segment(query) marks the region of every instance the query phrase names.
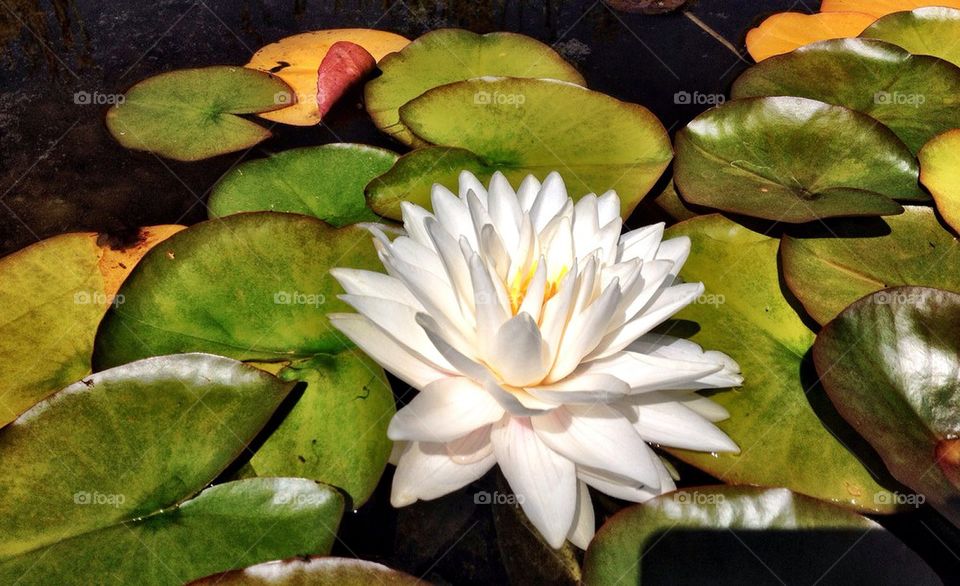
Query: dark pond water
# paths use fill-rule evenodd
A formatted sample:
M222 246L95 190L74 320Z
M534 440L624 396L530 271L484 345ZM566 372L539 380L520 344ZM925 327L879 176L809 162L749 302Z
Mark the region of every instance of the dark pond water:
M498 30L521 32L551 44L580 68L591 88L650 107L672 132L708 106L706 97L724 93L747 64L741 57L745 32L768 13L785 10L811 11L819 2L786 0L703 0L688 3L688 12L653 16L616 12L600 1L410 0L311 1L307 0L161 0L117 2L54 0L0 0L0 256L47 237L67 231L92 230L122 234L142 225L196 222L206 218L205 196L220 176L242 160L236 153L188 165L122 149L107 134L103 122L107 99L147 76L172 69L215 64L243 64L258 47L305 30L345 27L375 27L414 37L438 27L463 27L480 33ZM337 553L377 560L440 583L503 583L517 559L529 566L549 568L549 561L525 554L521 546L503 551L496 546L492 508L474 505L471 495L458 493L432 503L394 511L388 505L389 473L375 498L360 513L348 513ZM275 127L273 137L241 158L253 158L292 147L339 141L370 143L400 150L400 146L381 135L362 112L359 91L340 102L322 126L311 128ZM944 577L960 575L959 558L942 543L955 543L943 521L926 510L883 521L926 557ZM883 583L884 566L869 557L858 566L863 583ZM715 582L720 576L708 568L683 574L692 582ZM683 469L687 480L711 482L695 471ZM733 47L729 47L696 24L699 19ZM549 582L548 571L521 578ZM493 491L496 479L489 476L480 483ZM737 552L737 565L756 561ZM704 547L716 547L716 540L705 539ZM776 582L772 575L749 573Z

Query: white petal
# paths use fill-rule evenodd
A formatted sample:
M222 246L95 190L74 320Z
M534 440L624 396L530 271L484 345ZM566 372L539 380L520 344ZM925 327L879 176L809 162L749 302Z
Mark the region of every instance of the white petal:
M669 396L656 393L650 393L639 396L642 402L633 407L636 414L635 428L646 441L670 447L709 452L728 452L739 453L739 448L726 434L709 421L691 409L677 402L669 400Z
M584 357L592 351L606 334L609 321L614 314L620 300L619 282L615 279L600 296L583 312L573 316L567 326L554 364L546 381L551 382L557 381L565 377L576 369Z
M480 200L485 208L487 205L487 192L484 186L475 175L467 171L461 171L458 178L459 196L465 201L468 194L471 190Z
M450 377L435 381L427 386L409 403L397 412L388 426L388 437L392 440L407 440L431 442L448 442L464 436L478 429L500 420L505 413L501 406L477 383L462 377Z
M491 276L479 255L475 253L469 258L468 265L472 281L476 319L476 335L481 355L488 357L496 345L495 337L500 328L507 320L510 314L508 301L504 304Z
M512 387L508 390L492 379L488 379L484 385L484 389L507 411L512 415L525 417L544 414L557 407L557 404L550 404L539 400L522 389Z
M518 313L528 313L534 320L539 322L543 305L544 296L546 292L547 274L546 263L542 256L536 270L525 292L521 303L518 309Z
M447 452L456 464L472 464L492 454L493 447L490 438L491 427L490 425L477 429L470 433L464 436L451 441L446 444Z
M505 383L520 387L535 384L541 381L550 367L548 349L544 343L537 325L531 316L525 313L520 313L504 323L497 332L492 349L487 362Z
M740 367L732 358L718 351L705 351L698 344L684 339L654 333L642 336L628 346L628 350L665 358L719 365L719 369L714 372L683 384L677 384L661 387L665 389L683 389L692 390L718 388L728 388L738 386L743 383L743 378L740 374Z
M530 210L530 215L534 230L538 233L561 211L568 200L567 192L561 176L556 172L551 172L545 179Z
M519 230L522 220L522 212L516 195L505 176L497 170L491 179L488 197L488 211L498 233L507 249L515 248L519 241Z
M399 279L391 276L376 272L356 269L334 268L329 272L339 283L347 293L351 294L369 296L395 300L406 305L421 309L422 305L419 301Z
M483 226L492 225L492 220L489 215L485 206L480 200L476 193L471 190L466 195L466 200L470 214L476 237L476 242L479 244Z
M573 267L561 280L556 294L544 304L540 326L541 334L551 353L551 360L554 360L559 349L562 335L573 306L578 280L578 269L577 264L575 260Z
M626 383L634 393L676 388L685 389L687 385L720 370L721 366L714 363L686 361L623 351L606 358L587 362L576 370L575 374L583 375L596 374L606 374L614 376Z
M477 249L476 233L468 210L465 202L452 194L446 189L439 185L435 185L431 195L432 206L435 217L451 235L454 239L459 240L461 236L467 238L473 248Z
M522 181L517 191L517 196L519 201L520 207L523 212L529 212L532 207L541 188L541 183L534 175L527 175Z
M569 219L561 216L553 220L544 229L541 240L548 271L546 280L554 282L571 267L575 258L572 229Z
M578 478L599 491L619 499L634 502L644 502L665 493L675 490L676 486L667 469L658 458L654 460L658 471L660 483L659 489L628 483L624 483L622 479L605 473L601 471L578 466Z
M573 525L568 533L567 538L571 543L582 550L586 550L594 535L596 530L596 523L593 505L587 485L583 481L578 481L578 502Z
M626 233L621 236L619 245L620 251L619 259L621 262L637 258L646 262L654 259L664 232L665 224L661 222Z
M728 419L730 416L729 412L721 405L706 397L701 396L696 393L690 393L689 395L676 397L677 401L711 422L718 422Z
M630 290L625 292L618 309L616 318L620 323L612 323L613 329L634 318L649 304L652 299L662 293L664 289L663 285L671 278L673 265L669 260L652 260L642 264L639 279Z
M425 220L429 218L433 218L433 215L423 208L406 201L400 203L401 209L401 213L404 229L409 236L422 245L433 248L433 243L426 231Z
M492 224L488 224L482 227L480 237L480 250L487 263L492 266L497 277L502 280L507 280L512 259L498 233Z
M655 488L659 488L659 478L654 462L656 456L643 440L622 412L609 406L597 404L588 406L578 406L570 405L531 419L534 428L540 438L549 448L579 465L597 469Z
M606 192L597 199L598 216L599 224L602 227L616 218L620 218L621 204L620 200L615 191L611 190Z
M526 515L551 547L558 548L562 545L573 523L577 502L577 489L576 470L574 464L551 450L539 439L527 418L508 417L492 428L491 437L497 462Z
M335 314L327 314L331 324L342 332L374 360L386 369L415 388L422 389L435 380L448 376L419 358L394 340L366 318L358 314Z
M449 280L453 285L461 310L462 314L472 315L474 311L472 286L467 263L456 240L432 217L425 221L426 230L435 250L437 250Z
M421 326L431 342L445 359L460 373L478 382L492 379L492 375L484 366L465 355L452 345L440 332L443 331L438 323L432 317L425 313L419 313L416 317L417 324Z
M691 243L689 237L685 236L681 236L667 240L661 242L655 257L657 259L664 260L668 260L674 263L671 273L675 278L690 255Z
M453 368L445 358L440 354L424 332L423 328L416 323L417 310L411 307L395 301L366 296L360 296L346 294L338 297L350 305L388 334L397 342L439 369L452 372Z
M587 194L580 198L574 206L574 219L572 231L577 256L582 257L597 248L597 241L600 228L597 205L597 197L593 194Z
M552 384L526 388L527 392L537 398L548 402L560 404L578 404L609 403L622 398L630 393L630 388L628 384L614 376L607 374L592 374L588 373L580 375L574 374Z
M431 500L453 492L480 478L497 462L493 453L471 464L458 464L448 455L444 445L418 442L409 442L400 456L392 484L391 503L394 507L402 507L420 500Z

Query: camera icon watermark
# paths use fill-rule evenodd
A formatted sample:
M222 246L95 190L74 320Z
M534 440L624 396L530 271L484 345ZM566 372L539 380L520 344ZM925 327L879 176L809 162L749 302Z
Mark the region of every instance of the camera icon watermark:
M883 491L874 493L874 504L884 505L910 506L917 508L923 505L926 501L925 495L921 494L907 494L896 492L891 493Z
M525 95L521 93L502 93L498 91L490 92L481 90L474 93L474 104L481 105L506 106L513 106L518 108L525 103Z
M97 491L76 491L73 496L73 500L76 505L84 506L88 505L120 507L125 503L126 499L125 495L119 494L102 493Z
M125 94L102 93L97 91L92 92L82 91L78 91L73 94L73 102L77 105L118 105L124 103L125 99Z
M508 505L513 506L522 505L524 501L523 495L506 494L496 491L493 492L481 491L474 494L474 503L478 505Z
M721 93L702 93L698 91L691 92L683 91L679 91L674 94L674 103L677 105L690 105L713 106L719 105L725 103L726 99L725 95Z
M325 303L326 299L324 294L316 293L305 293L297 291L279 291L274 293L273 300L276 305L310 305L315 307L319 307Z
M926 102L926 95L918 93L905 93L897 91L891 92L883 91L879 91L874 94L874 103L878 105L904 105L918 108Z

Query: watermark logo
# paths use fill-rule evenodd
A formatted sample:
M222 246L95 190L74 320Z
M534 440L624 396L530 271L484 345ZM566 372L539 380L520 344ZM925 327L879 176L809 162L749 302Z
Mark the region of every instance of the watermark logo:
M293 505L298 507L307 506L315 506L322 505L329 500L327 496L323 494L279 494L273 499L273 503L277 505Z
M290 92L284 91L279 91L274 96L274 103L281 105L292 105L295 101L294 96Z
M924 94L914 93L905 93L897 91L892 92L880 91L874 94L874 102L878 105L904 105L918 108L926 102L926 98Z
M695 304L706 305L711 305L715 307L725 304L725 296L721 294L704 293L697 297L694 301Z
M118 105L124 103L125 99L124 94L119 94L103 93L96 91L92 92L82 91L78 91L73 94L73 100L76 105Z
M101 493L97 491L90 492L88 491L79 491L73 494L74 504L84 506L88 505L105 506L111 506L115 508L119 508L125 503L126 497L122 494Z
M525 103L525 94L502 93L498 91L490 92L482 90L474 93L474 103L478 105L511 106L518 108Z
M683 91L679 91L674 94L674 103L678 105L690 105L713 106L725 103L726 99L725 95L720 93L705 94L698 91L691 92Z
M697 491L689 491L681 490L673 493L673 499L677 504L686 505L717 505L722 504L725 500L725 496L721 494L709 493L705 493Z
M499 493L498 491L491 492L481 491L474 494L474 503L478 505L506 505L515 506L523 504L525 498L521 495Z
M111 305L118 306L123 304L125 299L123 294L109 294L99 291L77 291L74 295L73 299L75 304L80 305L102 305L100 306Z
M315 307L319 307L325 303L325 295L318 293L305 293L297 291L279 291L274 294L274 303L278 305L311 305Z
M919 507L926 502L926 497L922 494L907 494L896 492L891 493L885 492L878 492L874 494L874 503L878 505L890 505Z
M871 301L877 305L890 305L894 304L905 305L913 305L922 302L922 296L918 294L895 290L882 290L875 293L871 296Z

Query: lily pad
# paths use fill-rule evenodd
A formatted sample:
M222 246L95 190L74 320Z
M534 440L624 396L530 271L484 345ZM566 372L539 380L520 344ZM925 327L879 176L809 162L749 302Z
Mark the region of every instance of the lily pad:
M285 381L302 381L307 383L303 395L250 460L249 469L258 476L294 476L314 479L343 489L351 496L353 509L361 506L372 494L385 468L391 449L386 430L395 409L394 397L382 369L373 361L357 350L346 350L333 356L321 356L294 364L279 371L278 376Z
M915 54L935 56L960 66L960 10L953 8L934 6L915 9L909 12L898 12L882 17L865 30L860 36L882 40L898 45Z
M245 67L275 74L292 87L296 94L296 102L289 107L274 111L260 114L261 118L290 125L310 126L318 124L325 113L318 104L318 91L325 95L324 104L340 96L345 88L363 77L363 68L350 67L349 75L344 76L343 65L350 65L349 51L343 52L344 42L361 48L371 56L374 61L378 61L388 54L400 50L410 42L407 38L390 32L372 29L330 29L307 32L287 37L265 46L257 51ZM321 67L326 62L327 68Z
M350 344L328 321L326 313L349 310L347 305L335 297L342 291L328 271L337 265L378 271L381 267L367 231L355 226L335 229L310 216L255 211L196 224L155 247L143 260L120 290L125 302L111 309L100 326L95 345L94 362L101 369L149 356L192 351L212 352L240 360L279 361L310 357L320 353L336 353Z
M956 525L960 524L960 399L960 294L922 287L899 287L875 293L855 302L822 330L814 347L814 361L828 394L840 413L880 454L892 474L919 494L898 496L904 498L913 497L915 506L928 501Z
M657 566L656 559L672 560L671 583L696 583L710 563L717 583L782 583L780 576L802 583L812 583L825 577L832 583L849 583L863 577L864 563L874 568L878 558L884 561L884 575L888 583L939 583L936 574L915 554L876 523L855 513L783 489L740 486L709 486L680 490L625 509L608 521L598 532L587 552L584 565L586 585L661 583L648 573ZM696 547L691 560L688 551L677 552L685 548ZM719 551L707 551L711 545ZM678 567L676 559L685 559Z
M115 139L126 148L147 151L175 160L194 161L249 148L272 135L268 129L236 115L270 111L286 107L293 102L292 88L271 74L238 67L213 66L201 68L178 70L160 74L139 82L127 91L122 102L111 107L106 116L107 127Z
M689 236L693 249L679 276L687 282L702 281L707 289L703 297L676 315L678 319L697 323L700 329L691 339L699 344L725 352L740 364L745 381L740 389L712 394L711 398L730 412L730 418L716 424L740 446L741 454L711 454L671 449L672 454L727 483L780 486L820 499L867 512L892 512L891 494L875 482L870 470L828 428L811 406L808 394L816 391L802 380L803 361L815 338L784 297L779 284L777 261L778 240L754 232L716 214L685 221L668 229L667 237Z
M371 180L389 170L398 158L392 151L364 145L341 143L287 150L265 158L246 162L231 170L214 188L209 201L209 213L212 218L243 212L258 211L290 212L313 216L336 226L380 219L366 205L364 188Z
M908 11L925 6L940 6L956 8L960 8L960 0L822 0L819 12L861 12L877 18L896 12Z
M757 27L750 30L746 36L746 48L757 63L776 55L787 53L810 43L830 39L856 37L876 19L870 15L854 12L837 12L818 14L805 14L794 12L785 12L771 15Z
M744 72L733 85L732 94L734 99L770 96L798 96L842 106L868 114L889 127L915 153L934 136L946 130L960 127L960 68L934 57L912 54L896 45L869 39L839 39L810 44L787 54L771 58Z
M800 97L768 97L732 101L699 116L676 135L675 183L684 200L691 203L775 221L798 223L838 216L874 216L901 213L902 207L892 199L921 200L928 198L918 185L918 165L909 148L888 129L869 116L846 108Z
M44 240L0 260L0 427L15 419L18 415L51 393L90 373L94 338L99 322L112 304L122 304L123 298L116 295L121 283L149 248L184 227L180 226L155 226L141 229L134 243L113 249L108 239L96 233L71 233Z
M418 202L426 200L434 182L456 190L454 169L471 171L484 181L496 170L502 171L515 185L521 177L531 174L542 180L553 170L562 174L570 195L577 198L588 193L601 194L613 188L621 196L621 213L626 218L659 178L673 156L668 134L657 118L647 109L565 82L538 79L484 78L450 84L429 91L402 107L399 114L406 126L424 140L455 149L437 147L416 150L400 158L394 168L367 187L374 211L397 219L398 200L409 199Z
M960 233L960 130L951 130L935 138L922 148L919 154L921 169L920 180L930 191L943 218L956 232Z
M685 204L677 192L674 182L670 181L665 189L655 199L656 205L666 214L675 220L680 221L690 219L698 215Z
M86 585L94 575L100 583L137 584L148 586L175 586L195 578L241 565L254 564L279 557L330 552L343 509L342 497L333 489L301 478L265 478L232 482L211 487L191 499L142 519L119 521L91 532L66 539L19 556L0 560L0 579L9 584L40 585L52 583Z
M785 282L810 315L820 324L825 324L834 318L846 307L861 297L888 287L904 285L921 285L960 291L960 242L940 225L932 208L907 205L904 214L885 218L886 228L877 235L867 236L864 227L854 224L834 226L830 233L820 237L783 237L780 250Z
M498 32L480 35L462 29L442 29L426 33L395 54L385 57L378 65L384 74L365 85L365 101L367 110L379 128L405 144L412 146L425 146L425 141L411 133L398 113L400 107L429 90L451 83L486 76L498 76L522 78L548 78L584 85L584 79L575 69L547 45L527 36L506 32Z
M407 586L422 585L427 583L413 577L373 562L350 558L326 557L310 557L267 562L241 570L235 570L212 576L193 582L190 586L335 586L361 584L376 584L386 586Z
M46 398L0 431L0 458L6 464L0 474L0 499L7 505L0 519L0 576L15 578L32 567L39 573L34 581L48 583L64 571L63 579L82 580L97 573L83 570L98 565L132 578L142 573L149 583L175 583L232 566L240 545L235 534L229 547L209 534L211 511L237 511L227 502L244 496L227 488L189 504L183 502L204 488L243 450L268 420L293 386L268 374L227 358L202 353L152 358L94 374ZM249 552L273 557L291 554L291 544L306 554L313 546L330 546L331 530L316 526L298 539L284 534L273 552L268 542ZM246 514L230 523L235 528L247 527L248 548L263 536L264 523ZM340 505L337 495L324 490L323 498L330 524L336 525ZM248 506L265 507L272 501L271 484L260 484L260 496L252 491ZM178 537L202 534L206 539L183 543ZM151 556L128 555L143 544ZM227 526L219 514L213 523L221 533ZM276 510L293 520L289 506ZM186 575L167 572L171 565ZM199 516L190 524L192 510Z

